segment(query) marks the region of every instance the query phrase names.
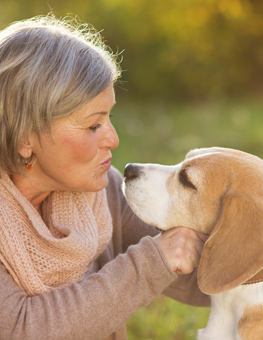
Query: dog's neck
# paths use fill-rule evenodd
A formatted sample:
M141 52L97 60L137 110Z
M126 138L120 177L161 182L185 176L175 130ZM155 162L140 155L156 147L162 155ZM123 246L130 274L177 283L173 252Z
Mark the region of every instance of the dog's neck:
M261 282L263 281L263 268L262 270L258 272L258 273L243 284L243 285L247 285Z

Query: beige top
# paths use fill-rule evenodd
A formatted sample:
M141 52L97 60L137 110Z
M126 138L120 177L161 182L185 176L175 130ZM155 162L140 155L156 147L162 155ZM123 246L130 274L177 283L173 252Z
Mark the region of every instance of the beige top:
M83 283L73 283L69 286L30 297L15 283L2 264L0 267L0 340L45 340L123 340L127 339L125 323L139 307L147 305L155 299L159 294L163 293L179 301L198 306L210 306L210 298L202 293L197 286L196 277L196 270L193 274L179 276L171 270L156 242L149 235L153 236L157 233L155 229L141 222L131 211L120 189L122 180L121 175L114 169L110 169L109 174L109 184L107 188L108 201L113 221L113 237L103 253L98 257L97 262L100 272L92 274Z

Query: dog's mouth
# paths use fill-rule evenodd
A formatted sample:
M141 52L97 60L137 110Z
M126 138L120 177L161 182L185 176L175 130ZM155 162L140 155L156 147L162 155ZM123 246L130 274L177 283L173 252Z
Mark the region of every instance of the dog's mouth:
M155 230L156 229L161 232L165 231L155 226Z

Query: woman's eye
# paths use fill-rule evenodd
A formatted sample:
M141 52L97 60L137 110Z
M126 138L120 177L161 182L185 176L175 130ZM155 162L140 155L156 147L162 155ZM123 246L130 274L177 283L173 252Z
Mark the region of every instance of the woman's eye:
M95 131L102 125L98 123L99 124L97 124L94 126L89 127L90 130Z
M94 132L103 125L101 123L97 123L96 125L89 127L89 130L92 130ZM111 115L110 113L109 117L113 117L115 115Z

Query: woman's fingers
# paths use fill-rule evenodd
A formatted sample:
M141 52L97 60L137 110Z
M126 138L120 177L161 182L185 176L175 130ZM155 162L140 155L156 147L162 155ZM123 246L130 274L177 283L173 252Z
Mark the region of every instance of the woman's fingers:
M202 233L198 233L191 229L183 227L174 228L164 232L158 235L156 239L166 258L169 264L174 271L179 274L186 274L190 273L198 266L204 246L204 242L207 240L208 236Z

